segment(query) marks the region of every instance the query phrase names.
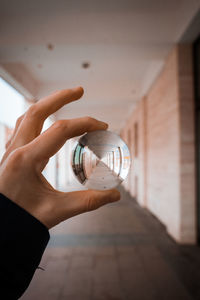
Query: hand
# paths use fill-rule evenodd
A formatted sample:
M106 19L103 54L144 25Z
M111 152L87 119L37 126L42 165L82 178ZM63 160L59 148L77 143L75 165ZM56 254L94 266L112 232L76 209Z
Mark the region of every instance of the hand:
M62 90L44 98L30 107L26 113L17 120L15 129L10 141L6 144L7 149L0 165L0 192L30 213L44 224L48 229L67 219L78 214L96 209L108 203L119 200L120 196L119 192L116 190L98 191L94 190L70 192L66 193L54 189L41 173L51 157L63 146L67 139L84 134L86 132L97 130L106 130L108 126L106 123L97 120L90 117L86 117L77 119L63 120L56 121L50 128L40 135L43 125L46 118L66 104L79 99L83 94L83 89L80 87L74 89Z

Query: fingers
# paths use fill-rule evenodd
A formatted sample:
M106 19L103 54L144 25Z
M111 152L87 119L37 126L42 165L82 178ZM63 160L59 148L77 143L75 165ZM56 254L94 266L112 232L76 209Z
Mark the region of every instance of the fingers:
M55 112L66 104L79 99L83 94L83 88L81 87L71 89L67 89L56 92L42 99L35 104L30 107L24 116L21 122L12 142L12 151L16 148L24 145L28 143L38 136L42 130L43 124L46 118Z
M10 138L6 144L6 149L8 149L8 148L12 142L13 139L19 127L19 126L21 123L24 117L24 114L22 115L17 119L14 130Z
M106 123L102 122L90 117L86 117L82 118L67 120L60 120L54 123L49 129L39 136L32 142L28 145L29 153L33 159L37 160L42 160L50 158L52 156L63 146L67 139L77 136L79 136L87 132L98 130L106 130L108 126Z
M119 200L120 200L120 193L117 189L113 189L111 190L101 191L95 190L81 191L64 193L63 192L59 202L57 198L56 204L59 211L58 210L57 214L60 215L61 221L63 221L69 218L82 213L91 211L99 208L100 207L109 203L115 202Z
M82 87L76 87L78 88L71 89L67 89L58 91L42 99L36 104L38 114L38 118L39 117L45 120L47 117L54 113L66 104L77 100L83 96L84 91Z

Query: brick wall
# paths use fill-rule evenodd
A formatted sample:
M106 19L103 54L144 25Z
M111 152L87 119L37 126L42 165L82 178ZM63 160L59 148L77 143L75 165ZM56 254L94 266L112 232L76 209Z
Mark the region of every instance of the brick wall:
M121 133L122 137L127 141L131 149L133 158L135 154L134 146L135 142L135 125L137 122L138 130L138 155L133 160L132 168L128 178L124 184L126 189L130 191L131 195L135 196L140 204L146 207L164 223L169 233L178 241L182 243L195 243L196 239L195 214L195 193L194 128L193 86L192 63L192 54L190 45L177 45L170 54L161 72L145 97L139 103L132 113Z
M181 222L180 226L181 228L180 233L181 237L180 238L182 242L187 242L190 236L191 242L196 240L196 215L195 186L195 150L194 143L195 145L194 112L194 102L193 79L193 70L192 51L192 47L180 45L178 48L178 66L179 88L179 108L180 112L179 115L180 137L180 163L181 167L180 174L180 182L181 204L181 216L180 214Z

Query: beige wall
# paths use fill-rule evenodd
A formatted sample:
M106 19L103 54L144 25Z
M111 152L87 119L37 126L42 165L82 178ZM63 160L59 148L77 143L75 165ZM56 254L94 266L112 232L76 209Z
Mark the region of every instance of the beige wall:
M169 233L178 241L182 243L195 243L196 239L195 214L195 194L194 127L193 87L192 64L192 50L190 45L178 45L173 50L167 59L163 69L147 94L139 103L133 112L122 131L121 134L130 146L133 158L132 168L128 178L125 183L125 187L133 196L137 196L137 200L141 205L146 207L164 223ZM134 159L134 130L136 121L138 125L138 157Z

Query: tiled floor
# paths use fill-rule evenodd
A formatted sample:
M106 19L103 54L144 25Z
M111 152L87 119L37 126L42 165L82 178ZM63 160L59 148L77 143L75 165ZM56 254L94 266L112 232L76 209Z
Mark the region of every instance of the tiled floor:
M122 200L117 203L108 205L96 211L72 218L56 227L51 231L51 240L40 265L45 271L37 270L29 288L21 299L26 300L104 300L175 300L200 299L200 247L179 246L168 237L163 226L147 211L140 208L137 203L122 189Z

